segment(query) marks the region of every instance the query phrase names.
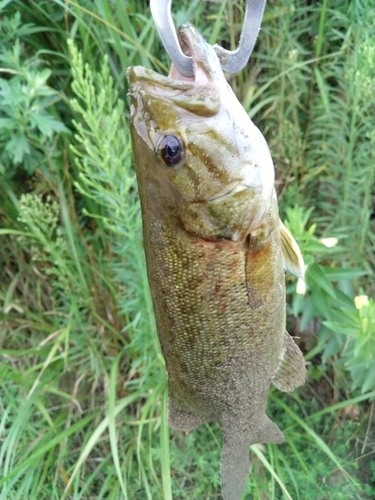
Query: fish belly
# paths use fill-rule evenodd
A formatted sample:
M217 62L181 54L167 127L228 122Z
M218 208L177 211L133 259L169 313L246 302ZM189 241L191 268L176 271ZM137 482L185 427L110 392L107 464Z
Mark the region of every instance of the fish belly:
M188 430L205 421L216 420L225 429L225 419L240 428L249 422L261 426L265 410L267 392L274 376L283 345L285 322L285 297L282 259L264 262L258 257L255 263L260 269L248 271L257 301L254 306L249 299L249 285L246 273L248 254L248 242L206 241L187 234L176 225L157 222L146 228L145 238L149 280L152 294L159 337L167 368L169 383L169 420L172 427Z

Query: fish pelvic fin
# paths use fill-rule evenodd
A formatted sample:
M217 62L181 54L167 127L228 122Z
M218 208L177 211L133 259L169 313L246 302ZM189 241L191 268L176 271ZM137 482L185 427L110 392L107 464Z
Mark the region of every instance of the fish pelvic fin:
M168 425L174 429L189 432L196 428L198 426L211 420L208 416L201 414L189 405L179 396L178 392L174 390L173 386L169 385L168 408Z
M168 405L168 425L174 429L189 432L196 428L198 426L209 421L210 420L206 418L194 413L177 409L174 405L169 402Z
M221 458L221 484L223 500L240 500L245 487L249 472L249 446L256 443L280 443L284 441L284 435L277 426L264 414L260 427L256 429L252 429L248 435L239 431L227 432L224 431L224 441Z
M294 274L299 278L304 279L305 271L305 266L302 254L298 245L294 238L290 232L282 222L281 220L279 221L280 227L280 236L281 240L282 252L284 260L284 267L289 271Z
M274 386L281 391L285 392L289 392L298 387L304 384L306 375L305 362L301 351L287 331L285 332L284 341L284 345L281 358L276 372L273 381Z

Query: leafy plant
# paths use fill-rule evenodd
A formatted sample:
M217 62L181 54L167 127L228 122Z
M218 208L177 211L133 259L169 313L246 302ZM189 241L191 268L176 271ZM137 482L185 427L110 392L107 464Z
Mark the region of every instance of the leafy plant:
M319 325L315 332L319 335L319 341L313 353L321 352L323 364L330 361L340 354L340 358L334 362L337 368L341 367L349 372L351 376L353 389L361 388L362 394L372 389L375 383L375 368L372 354L375 349L375 314L373 300L365 296L354 296L352 281L366 274L363 270L352 268L334 267L318 264L319 260L327 259L329 254L334 255L343 251L337 247L338 240L334 238L325 238L319 239L314 235L318 225L313 224L307 229L308 222L312 209L306 210L298 206L286 208L287 218L286 225L296 237L304 256L307 269L305 276L306 284L300 279L289 286L288 290L291 295L291 301L289 313L298 319L297 332L304 332L313 321L319 318Z
M357 309L353 310L344 309L341 316L337 316L335 321L325 321L324 324L330 331L321 336L320 343L335 344L341 353L340 362L345 370L349 371L352 381L352 390L359 388L363 394L375 387L375 370L373 353L375 352L375 305L374 300L365 295L355 297L354 301ZM328 358L327 353L325 358Z
M359 267L367 271L369 282L374 278L374 254L370 249L374 247L374 220L371 215L373 208L375 161L373 115L375 96L372 88L375 42L372 36L374 1L325 1L320 4L288 1L271 3L259 39L259 51L252 56L253 67L242 99L245 107L266 135L278 173L277 187L281 197L281 209L297 204L306 208L314 207L313 220L319 223L319 231L340 240L342 253L340 259L348 267Z
M58 116L54 108L55 103L61 99L58 93L46 85L52 71L48 69L37 69L38 62L36 58L26 58L22 51L19 36L36 32L32 25L20 25L21 21L19 12L10 18L5 18L5 33L0 32L0 40L5 38L6 44L2 46L0 53L0 62L6 66L1 71L7 78L0 78L0 105L2 112L0 120L0 174L6 174L5 178L11 178L16 173L16 169L21 167L30 175L34 173L37 168L43 168L43 164L50 166L59 155L56 145L57 137L60 132L70 132Z

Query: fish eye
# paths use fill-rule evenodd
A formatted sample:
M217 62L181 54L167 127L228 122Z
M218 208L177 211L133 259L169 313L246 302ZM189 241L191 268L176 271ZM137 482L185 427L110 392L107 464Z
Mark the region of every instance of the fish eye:
M166 135L162 137L158 145L158 149L160 153L162 159L165 164L170 167L176 166L180 163L184 156L184 152L182 142L177 136L173 135Z

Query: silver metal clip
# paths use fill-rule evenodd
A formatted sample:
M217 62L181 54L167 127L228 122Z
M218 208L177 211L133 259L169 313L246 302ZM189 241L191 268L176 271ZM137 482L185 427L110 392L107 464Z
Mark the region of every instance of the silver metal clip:
M260 28L266 2L266 0L246 0L246 7L244 21L239 43L238 48L233 51L228 51L217 44L213 45L215 50L218 55L223 70L229 73L236 73L242 70L246 66L255 44ZM193 77L193 69L192 58L185 55L182 51L178 40L176 31L171 14L171 8L172 0L150 0L150 6L152 14L157 30L165 48L177 70L183 75L187 77Z

